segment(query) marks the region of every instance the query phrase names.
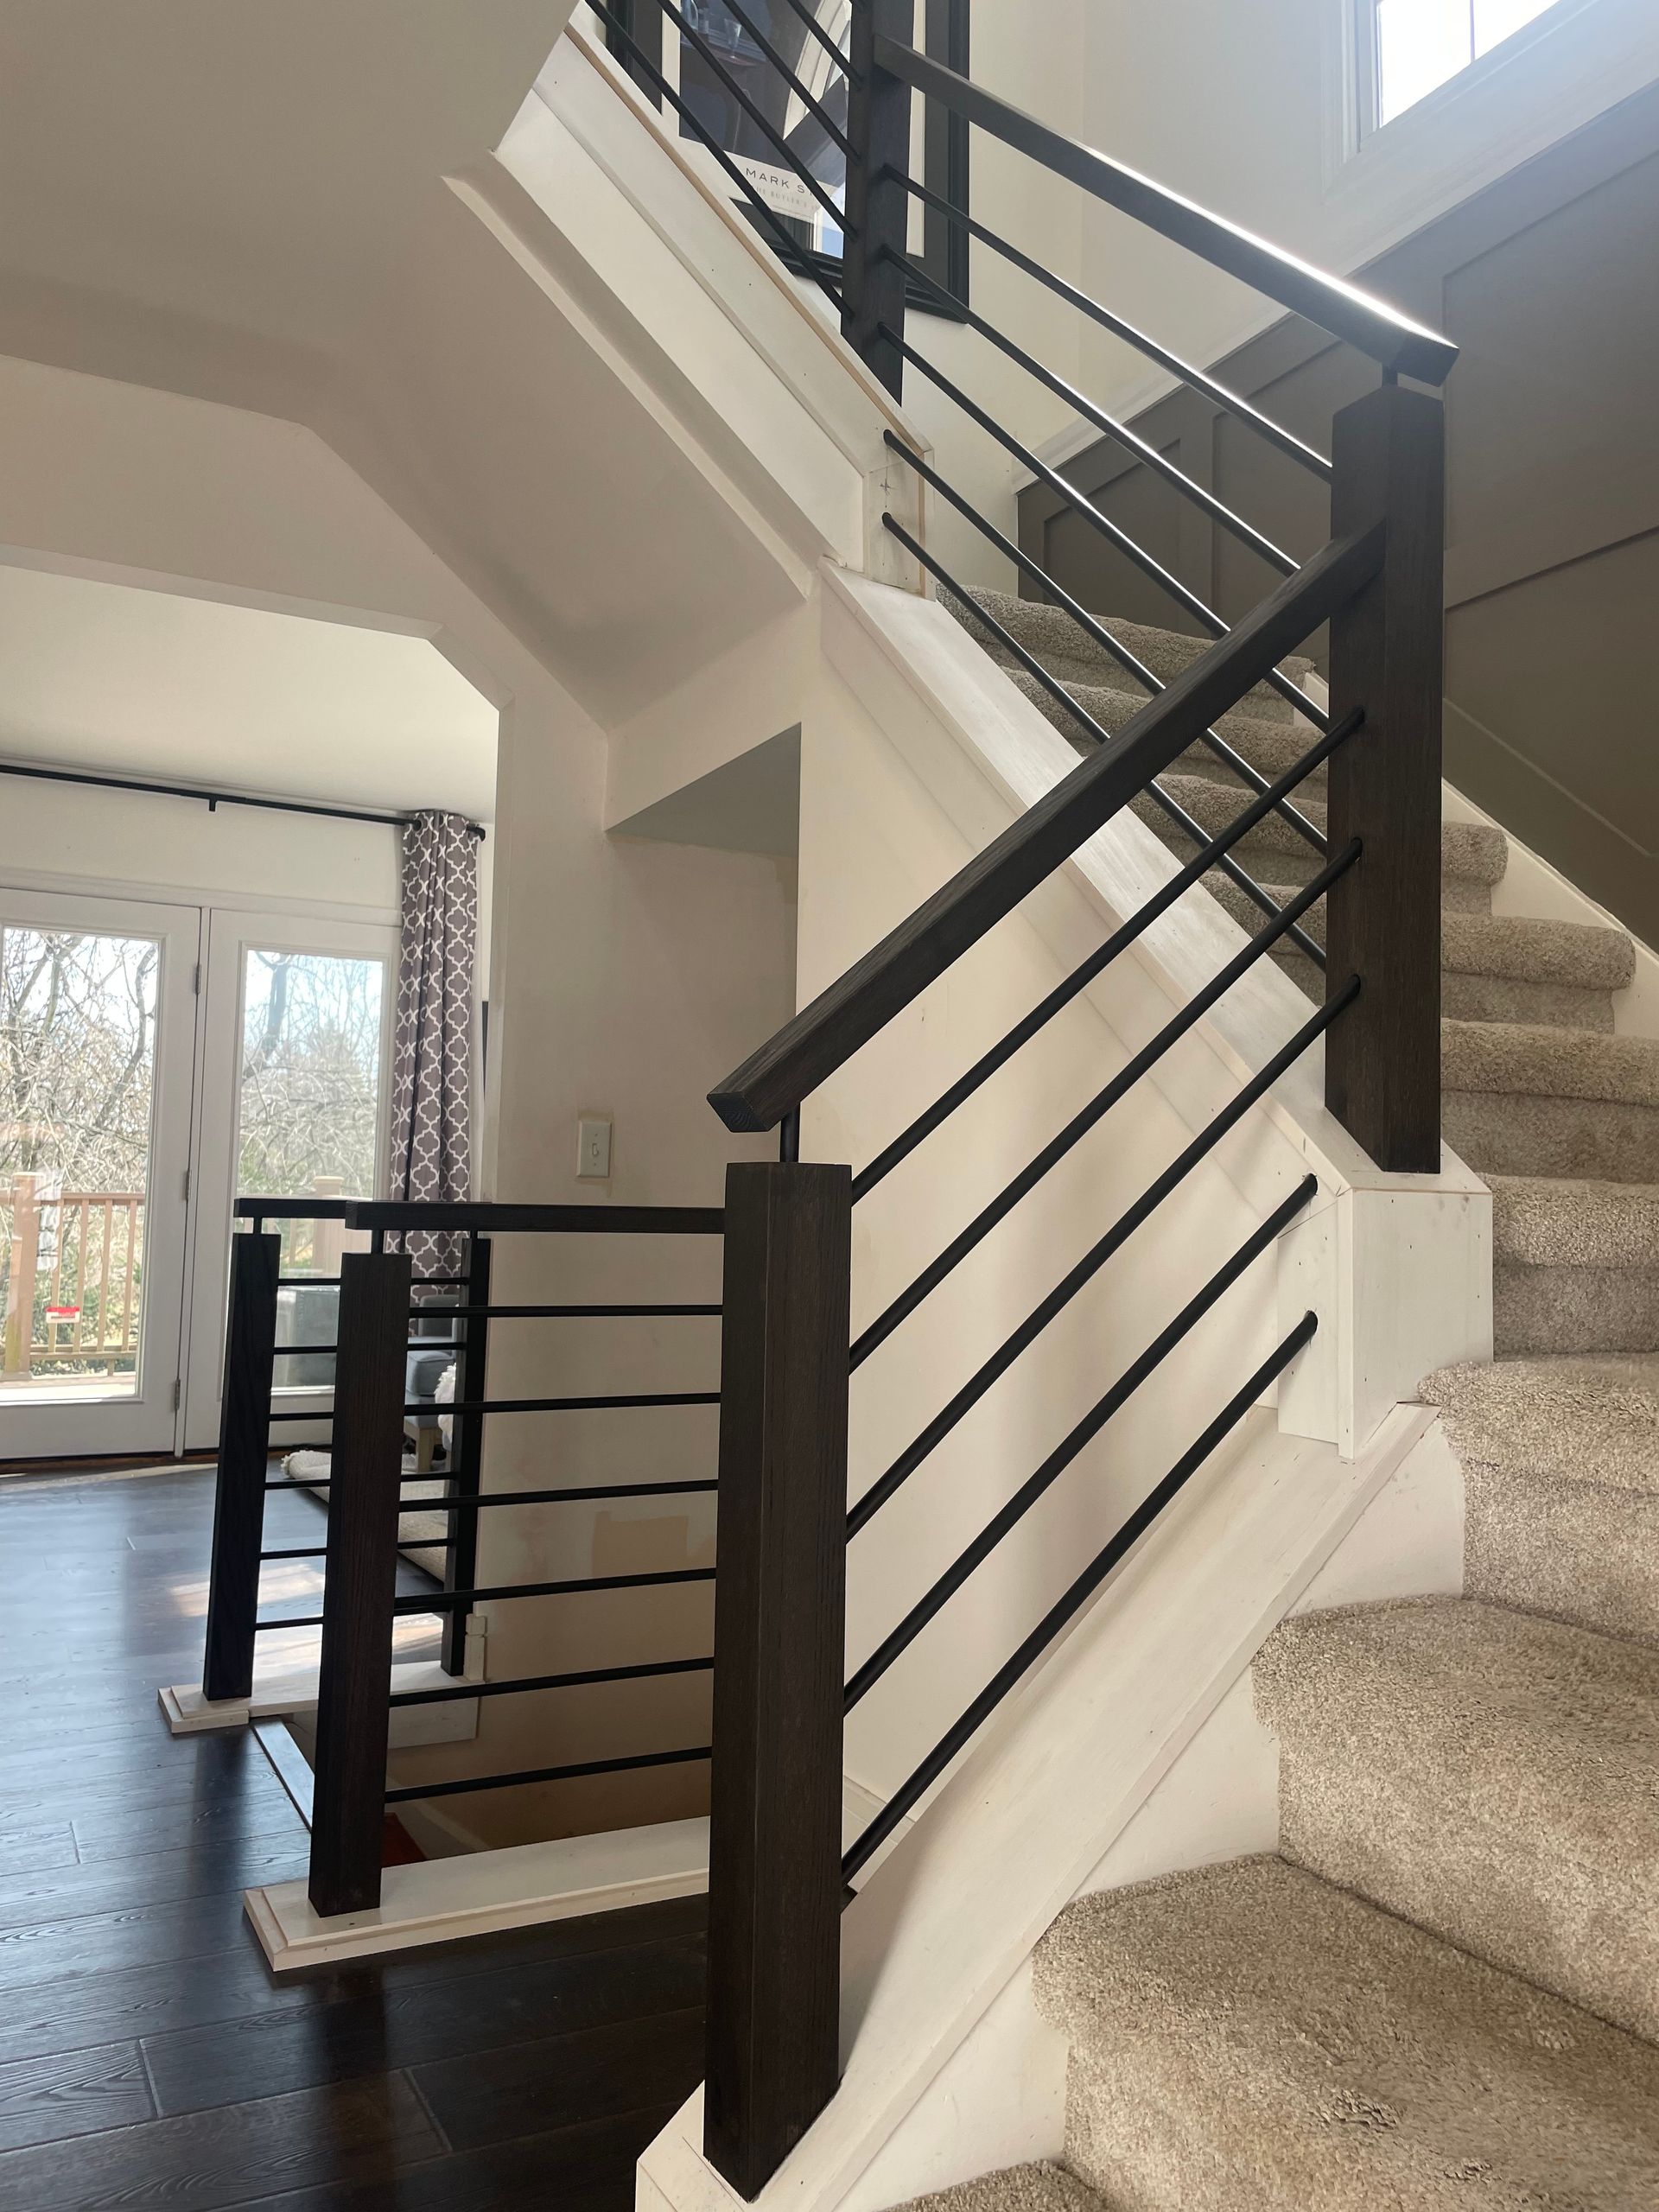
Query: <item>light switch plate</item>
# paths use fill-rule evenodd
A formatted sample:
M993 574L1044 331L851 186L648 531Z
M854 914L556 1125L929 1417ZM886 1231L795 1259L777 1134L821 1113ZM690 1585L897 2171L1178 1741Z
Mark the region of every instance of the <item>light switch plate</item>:
M607 1181L611 1177L612 1123L608 1118L582 1116L579 1118L578 1180Z

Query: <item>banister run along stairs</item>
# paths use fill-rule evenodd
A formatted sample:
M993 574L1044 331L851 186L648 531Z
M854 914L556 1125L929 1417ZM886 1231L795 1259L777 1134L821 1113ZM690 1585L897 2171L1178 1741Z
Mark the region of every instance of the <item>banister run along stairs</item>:
M1071 2040L1065 2169L1014 2169L933 2201L953 2212L1080 2212L1095 2204L1228 2212L1315 2204L1357 2212L1400 2203L1630 2208L1659 2192L1659 1510L1658 1040L1613 1035L1613 994L1632 982L1637 950L1616 927L1490 914L1508 842L1484 825L1447 822L1444 840L1446 1131L1495 1191L1497 1363L1427 1377L1423 1395L1444 1410L1467 1481L1465 1594L1308 1615L1283 1624L1255 1665L1257 1707L1281 1741L1280 1854L1090 1897L1070 1908L1037 1954L1038 2006ZM974 598L1111 727L1135 709L1113 664L1047 608L985 593ZM1289 737L1280 702L1259 692L1226 732L1256 767L1271 773ZM1238 849L1286 898L1306 849L1274 825ZM1166 782L1202 820L1227 773L1197 747ZM1135 631L1136 649L1163 668L1179 666L1192 643ZM1064 727L1065 715L1007 655L1010 676ZM1247 926L1256 914L1232 885L1210 886ZM1190 847L1150 808L1147 819L1185 859ZM1279 956L1300 982L1315 972L1294 950ZM959 615L996 652L996 641L965 605Z

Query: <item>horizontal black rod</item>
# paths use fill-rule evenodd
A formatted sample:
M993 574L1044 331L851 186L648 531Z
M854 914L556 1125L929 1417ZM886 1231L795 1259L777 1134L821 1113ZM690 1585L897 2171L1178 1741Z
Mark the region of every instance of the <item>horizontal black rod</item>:
M262 1562L266 1561L327 1557L326 1547L263 1548L258 1555Z
M344 1198L253 1196L237 1198L232 1211L237 1220L264 1219L310 1219L344 1222L348 1200Z
M852 1182L854 1203L868 1193L1103 972L1207 873L1216 858L1267 815L1269 799L1292 790L1363 725L1363 711L1357 709L1278 779L1269 791L1205 847L1108 939L881 1152Z
M1386 537L1381 525L1356 537L1333 541L1132 719L1118 736L1084 760L944 885L717 1086L710 1098L726 1127L736 1131L768 1130L846 1062L1079 848L1290 652L1364 587L1378 571Z
M908 279L928 289L980 335L1063 401L1065 404L1119 444L1282 575L1294 575L1299 566L1293 557L1173 462L1160 449L1096 403L975 309L912 259L890 245L883 248L884 255L903 268Z
M1081 703L1004 625L982 606L973 606L974 617L1082 728L1097 749L1113 742L1109 733ZM914 557L961 602L970 605L965 591L954 576L889 513L882 517L882 526L907 547ZM1154 777L1144 785L1144 794L1196 845L1206 842L1203 827ZM1227 851L1216 865L1265 914L1275 918L1281 910L1269 893ZM1322 966L1323 952L1305 932L1293 931L1293 942ZM1213 735L1211 731L1196 731L1193 740Z
M19 763L0 762L0 772L29 779L181 798L207 804L210 811L226 805L405 829L420 818L413 813L387 813L186 785ZM466 826L474 837L481 840L488 834L483 825L469 822Z
M1243 1386L1058 1601L843 1856L842 1878L849 1882L880 1847L1027 1672L1038 1661L1187 1483L1317 1332L1319 1318L1310 1311Z
M716 1570L712 1567L658 1573L561 1580L435 1592L395 1599L392 1611L398 1615L461 1609L482 1603L630 1588L645 1588L712 1581Z
M719 1404L718 1392L678 1392L562 1398L485 1401L458 1401L440 1409L446 1414L474 1415L608 1409L688 1407ZM406 1407L406 1414L435 1410L430 1402Z
M1230 626L1206 601L1154 557L1143 546L991 415L930 359L883 324L880 335L900 349L905 358L1012 456L1043 482L1088 525L1103 536L1156 585L1185 608L1216 639L1230 635ZM1274 668L1262 679L1320 729L1328 726L1328 714L1290 677Z
M1046 126L908 45L878 33L874 48L877 65L1058 175L1398 372L1437 385L1444 383L1458 357L1458 349L1440 334L1419 325L1383 301L1265 242L1168 188Z
M665 1318L721 1317L723 1309L720 1304L664 1304L640 1303L609 1305L476 1305L411 1309L415 1314L441 1313L445 1319L467 1320L476 1319Z
M1200 1162L1359 994L1359 980L1352 979L1311 1017L1075 1265L1034 1311L949 1402L880 1479L859 1500L849 1517L848 1535L856 1535L1071 1300Z
M671 1393L580 1397L457 1402L439 1405L431 1400L409 1402L403 1408L405 1417L437 1413L445 1415L480 1415L698 1406L719 1403L719 1393ZM272 1423L297 1422L332 1419L332 1413L321 1409L274 1411L270 1417Z
M263 1487L267 1491L301 1491L312 1492L319 1489L331 1487L334 1478L330 1474L312 1478L283 1478L267 1479ZM410 1512L439 1510L444 1501L417 1500L400 1507L403 1512ZM449 1478L442 1469L426 1477L407 1473L399 1478L403 1482L421 1481L424 1482L445 1480ZM325 1414L315 1417L321 1419L331 1419L332 1415Z
M643 47L603 0L589 0L595 13L620 45L626 48L640 72L660 98L670 104L698 142L702 143L744 198L773 232L781 257L814 282L839 312L844 307L842 294L821 272L810 255L804 252L793 234L721 146L711 130L662 73Z
M638 1755L423 1785L390 1789L385 1794L385 1803L391 1804L606 1774L697 1762L711 1758L710 1748L705 1747Z
M657 1481L630 1484L605 1484L531 1491L493 1492L463 1498L416 1499L399 1506L400 1513L463 1513L502 1507L645 1497L715 1493L718 1489L717 1479ZM265 1491L314 1491L332 1486L332 1476L302 1478L272 1478L264 1484ZM444 1470L425 1476L404 1475L403 1483L450 1480Z
M395 1707L554 1690L620 1681L646 1679L712 1670L715 1662L711 1656L629 1665L489 1682L460 1682L431 1689L393 1693L388 1700L389 1705Z
M318 1627L323 1626L323 1617L320 1615L258 1620L254 1623L255 1632L266 1632L288 1629Z
M461 1514L494 1508L642 1497L690 1495L718 1492L716 1478L692 1480L670 1480L627 1484L605 1484L531 1491L493 1492L466 1497L418 1501L404 1510Z
M1327 483L1333 480L1332 462L1237 393L1114 313L948 199L906 175L900 179L916 198L957 225L1076 308L1266 439L1280 451Z
M1151 696L1160 696L1167 687L1165 682L1048 572L892 430L884 433L885 442L1076 623L1091 642L1113 659ZM1200 741L1257 796L1269 789L1269 781L1212 728L1201 734ZM1326 849L1326 838L1300 810L1281 799L1273 809L1304 841L1322 854ZM969 601L966 602L982 621L988 619Z
M1068 1467L1228 1292L1304 1211L1319 1189L1317 1177L1310 1175L1237 1249L1074 1427L859 1668L845 1689L845 1709L850 1711L887 1673L893 1664L1049 1490Z
M851 237L845 216L790 146L788 139L750 97L721 60L715 48L688 20L674 0L655 0L664 14L678 27L684 39L719 79L775 149L784 163L818 203L838 230Z
M556 1234L720 1236L724 1232L721 1208L543 1205L503 1203L424 1203L359 1200L346 1201L344 1217L348 1227L373 1231L410 1230L445 1232Z
M724 0L725 10L747 33L782 79L792 90L836 145L850 161L854 156L852 144L844 129L801 81L784 57L737 0Z
M274 1358L337 1356L339 1348L336 1344L322 1343L315 1344L278 1345L273 1348ZM405 1349L413 1351L429 1351L462 1349L462 1339L421 1338L408 1339ZM413 1310L416 1314L439 1311L448 1316L454 1310L447 1307Z
M850 1352L851 1368L857 1369L1068 1154L1271 949L1359 858L1360 841L1355 840L1289 902L1280 917L1252 938L1125 1065L1000 1192L855 1341Z

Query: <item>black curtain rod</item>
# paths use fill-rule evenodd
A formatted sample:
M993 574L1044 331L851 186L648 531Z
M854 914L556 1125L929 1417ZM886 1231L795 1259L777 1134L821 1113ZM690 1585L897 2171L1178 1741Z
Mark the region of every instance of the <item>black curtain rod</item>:
M403 828L416 818L413 814L391 814L171 784L15 763L0 762L0 773L41 780L182 798L205 804L212 812L223 804ZM467 828L474 836L482 841L487 834L483 825L469 822Z

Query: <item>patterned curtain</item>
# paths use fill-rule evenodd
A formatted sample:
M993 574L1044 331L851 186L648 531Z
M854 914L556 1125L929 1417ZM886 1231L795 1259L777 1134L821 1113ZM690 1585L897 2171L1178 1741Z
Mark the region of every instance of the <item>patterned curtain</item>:
M465 1202L471 1195L470 1109L478 896L475 838L464 816L429 811L418 814L404 827L402 861L402 932L395 1038L388 1198L395 1200ZM460 1274L464 1262L465 1238L460 1235L422 1233L407 1238L416 1276Z

